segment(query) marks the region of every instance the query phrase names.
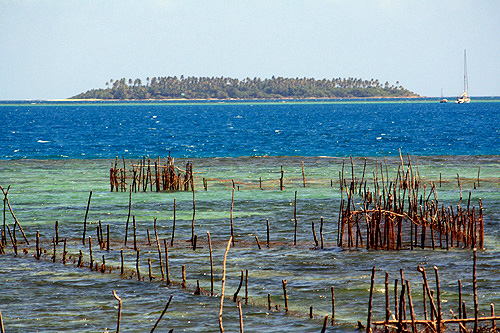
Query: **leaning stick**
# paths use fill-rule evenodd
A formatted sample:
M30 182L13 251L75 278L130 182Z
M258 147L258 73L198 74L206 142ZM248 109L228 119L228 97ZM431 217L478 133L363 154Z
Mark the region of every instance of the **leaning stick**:
M259 240L257 235L254 235L255 237L256 242L259 249L260 251L261 248L261 244L260 246Z
M233 296L233 301L236 302L238 298L238 293L240 292L243 282L244 273L242 269L241 272L241 276L239 285L236 291Z
M5 333L4 324L3 325L3 320L1 312L1 309L0 312L0 325L1 333Z
M239 317L240 319L240 333L243 333L244 332L243 327L243 316L242 312L241 301L238 300Z
M117 331L115 332L119 333L120 329L121 314L122 304L122 299L116 294L115 290L113 290L113 294L116 299L118 300L119 304L118 316L117 323Z
M169 299L163 311L158 319L155 324L151 331L151 333L153 333L157 326L160 321L166 312L172 299L173 295L174 294L171 294Z
M88 213L90 205L92 194L92 190L90 190L90 192L87 205L86 211L84 219L84 227L82 239L82 244L85 245L86 231L87 225L87 221Z
M172 282L171 281L169 277L169 261L168 250L167 241L168 240L164 239L165 257L166 261L165 265L166 271L166 281L168 285Z
M16 217L12 209L9 201L7 195L8 189L6 192L0 185L0 188L4 194L4 199L8 206L10 212L15 221L15 225L16 223L20 229L27 244L28 246L29 244L29 242L22 227Z
M326 331L328 320L328 315L326 315L324 319L324 321L321 333L325 333Z
M219 313L219 322L220 332L223 333L224 331L222 320L223 304L224 297L224 293L226 278L226 265L227 255L232 241L232 237L230 237L228 241L228 242L224 256L223 263L222 285L221 292L221 297Z
M170 246L172 247L174 243L175 230L176 214L176 199L174 198L173 217L172 235L171 242L170 241Z
M160 269L161 269L162 281L166 280L165 279L165 277L163 263L161 249L158 237L158 235L156 232L156 240L159 257Z

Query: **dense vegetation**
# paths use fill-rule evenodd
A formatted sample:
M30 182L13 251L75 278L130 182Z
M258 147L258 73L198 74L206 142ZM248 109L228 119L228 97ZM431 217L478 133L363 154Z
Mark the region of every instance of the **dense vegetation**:
M128 79L111 80L106 83L107 89L92 89L71 98L78 99L203 99L271 99L292 98L296 99L311 98L339 98L374 97L412 97L417 95L399 85L399 81L394 85L390 85L388 81L382 85L377 79L365 80L353 78L339 78L318 80L310 78L284 78L280 77L263 80L259 78L241 80L222 77L186 77L182 76L179 78L175 77L155 77L146 79L146 84L142 83L140 79Z

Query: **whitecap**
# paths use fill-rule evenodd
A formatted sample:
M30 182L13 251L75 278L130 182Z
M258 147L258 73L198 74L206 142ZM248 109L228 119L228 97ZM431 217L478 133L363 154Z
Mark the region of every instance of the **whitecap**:
M39 140L36 142L41 143L48 143L51 141Z
M377 137L376 140L381 140L383 138L381 137Z

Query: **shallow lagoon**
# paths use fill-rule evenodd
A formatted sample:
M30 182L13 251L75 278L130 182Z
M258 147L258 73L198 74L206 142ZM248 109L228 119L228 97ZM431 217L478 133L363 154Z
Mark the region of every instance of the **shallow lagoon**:
M424 265L431 277L434 264L439 268L444 312L447 317L451 307L457 312L457 280L461 278L469 315L472 311L472 251L463 249L386 251L343 250L336 247L338 214L341 196L338 179L344 161L346 178L351 175L349 154L354 156L355 174L361 173L365 155L371 173L377 163L387 163L389 175L394 176L400 163L399 150L410 153L424 183L439 182L438 193L441 203L457 205L459 198L458 173L465 198L470 190L473 204L481 198L484 206L486 235L485 250L479 251L478 274L480 312L487 315L490 302L499 304L500 237L499 108L497 101L463 105L400 101L395 103L304 103L188 104L86 103L2 104L0 116L5 125L1 129L0 186L10 186L9 200L31 243L26 254L14 255L11 247L0 258L0 308L7 331L29 332L72 331L102 332L115 330L118 308L112 289L123 299L121 331L140 332L152 329L171 293L174 299L157 330L218 332L218 310L220 298L193 294L197 279L203 289L210 290L210 272L207 231L211 234L214 251L215 292L220 293L223 255L230 232L232 179L235 183L233 220L236 240L228 255L226 294L231 296L237 289L242 269L249 272L248 286L249 304L243 306L245 331L320 332L324 316L331 313L331 285L335 287L337 325L328 327L329 331L355 331L357 321L366 322L371 270L377 268L374 302L374 320L384 318L384 271L389 273L391 284L399 277L401 268L411 284L417 314L422 315L421 275L416 270L417 265ZM189 159L194 164L196 213L194 224L199 246L194 252L190 244L193 203L192 192L160 193L132 193L132 212L137 222L137 235L141 250L140 270L146 281L140 283L134 276L136 253L123 243L128 211L129 193L109 193L109 169L116 156L131 159L149 155L165 157L170 152L180 167ZM90 189L93 193L89 212L87 233L95 243L98 221L110 226L111 251L100 250L94 242L94 260L116 267L110 275L51 260L55 220L59 223L60 238L67 238L69 255L76 259L80 249L88 263L88 244L82 246L83 221ZM180 283L182 265L186 266L187 290L160 281L159 263L156 245L148 246L147 229L153 234L153 222L156 217L159 238L170 240L172 232L174 198L176 202L175 242L169 253L171 279ZM226 331L237 331L239 327L238 309L231 299L226 299L223 319ZM315 250L310 224L315 221L318 234L320 217L324 218L325 250ZM267 309L267 294L271 294L273 305L284 306L282 279L287 279L290 314ZM46 252L39 261L33 258L33 245L38 230ZM298 244L293 243L295 190L297 194ZM125 254L126 277L120 277L119 270L121 248ZM285 190L279 191L280 166L285 170ZM266 248L266 218L270 223L271 246ZM148 258L152 263L154 282L148 282ZM305 166L307 187L302 187L302 161ZM202 178L208 179L208 191L203 191ZM314 309L315 319L308 319L310 306ZM259 236L262 249L258 249L254 236ZM7 210L7 223L12 226L13 221Z

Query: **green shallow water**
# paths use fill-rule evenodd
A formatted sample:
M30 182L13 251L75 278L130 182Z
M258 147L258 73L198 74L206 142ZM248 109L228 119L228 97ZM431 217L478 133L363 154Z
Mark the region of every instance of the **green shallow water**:
M433 265L439 267L444 315L449 318L449 308L457 312L457 280L461 278L468 314L472 313L472 251L463 249L398 251L343 250L336 247L338 213L341 195L337 184L343 161L339 158L313 157L254 157L250 158L214 158L194 159L196 211L194 225L199 247L194 252L190 246L193 198L192 192L132 193L132 214L136 218L140 257L140 272L146 281L138 281L134 274L136 254L131 247L132 233L128 235L128 247L123 243L128 211L129 193L109 192L109 170L112 160L0 160L0 184L5 188L10 185L9 201L31 244L20 244L20 255L15 256L10 245L0 257L0 307L7 332L47 332L66 331L103 332L116 330L117 302L111 293L114 289L123 300L121 330L128 332L149 331L160 315L171 293L175 296L157 331L218 332L218 310L220 298L193 294L197 281L204 290L210 290L210 264L206 231L211 233L214 255L215 292L220 293L223 255L230 232L230 216L233 179L237 187L234 196L233 220L236 243L228 252L226 294L232 296L239 284L241 270L249 271L248 304L243 306L245 331L320 332L324 316L331 313L331 286L335 286L337 326L329 326L328 331L355 331L357 321L366 322L371 270L376 267L374 320L384 319L384 273L389 272L391 287L391 305L393 301L392 287L402 268L411 286L417 314L422 314L422 295L421 274L415 270L417 265L425 266L434 289ZM500 244L499 240L500 182L498 175L499 156L462 157L458 155L412 159L424 182L436 182L440 203L456 205L459 198L458 173L465 203L470 191L473 204L482 199L485 213L486 249L478 253L478 273L480 312L487 315L490 303L499 304ZM148 245L147 231L154 235L153 222L156 217L159 239L171 240L174 198L176 202L175 245L169 249L170 279L180 283L182 265L186 266L187 290L160 281L159 261L156 244ZM82 246L83 221L90 189L93 191L88 218L87 233L93 240L93 257L100 265L104 255L106 264L115 267L110 275L75 267L74 261L81 249L85 262L89 262L88 243ZM65 265L51 260L55 220L59 223L60 238L67 238L68 254L72 259ZM226 331L239 331L239 318L237 304L226 298L223 318ZM111 251L99 250L96 243L98 221L110 227ZM290 314L267 310L267 294L271 294L273 305L284 306L282 279L287 279ZM320 217L324 218L324 250L315 250L310 226L313 221L319 237ZM35 237L38 230L45 252L40 261L33 258ZM297 193L298 245L293 246L295 190ZM387 158L389 176L394 177L400 162L399 158ZM120 249L124 250L126 276L119 276ZM368 170L373 171L376 164L385 163L383 158L367 158ZM285 191L279 191L280 165L285 169ZM357 157L354 161L356 176L362 172L364 160ZM266 247L266 218L270 223L270 248ZM346 179L351 177L350 160L346 158L344 168ZM149 283L148 258L157 279ZM302 188L302 160L305 165L307 186ZM208 192L202 189L202 178L208 179ZM315 319L308 319L310 305L314 308ZM13 220L7 210L6 221L12 228ZM63 248L60 243L55 254L59 259ZM21 234L17 231L17 242L24 243ZM259 237L262 249L257 248L255 236ZM24 246L29 254L21 254ZM478 171L480 175L479 188L477 184ZM263 190L258 187L262 178ZM175 164L184 165L184 159Z

